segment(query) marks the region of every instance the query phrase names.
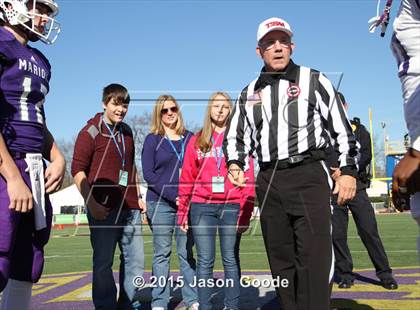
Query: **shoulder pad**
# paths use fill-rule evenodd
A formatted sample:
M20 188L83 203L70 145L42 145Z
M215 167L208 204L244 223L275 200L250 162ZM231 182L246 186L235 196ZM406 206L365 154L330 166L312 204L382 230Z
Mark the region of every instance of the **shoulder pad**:
M0 27L0 53L2 60L3 63L5 59L6 61L10 60L14 58L13 44L11 44L14 38L14 36L6 30L4 28Z

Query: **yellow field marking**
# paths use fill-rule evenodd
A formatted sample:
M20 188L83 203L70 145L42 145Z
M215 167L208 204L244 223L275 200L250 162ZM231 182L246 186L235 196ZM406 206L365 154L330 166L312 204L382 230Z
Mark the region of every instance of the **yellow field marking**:
M365 300L361 299L363 300L356 300L359 305L367 305L372 307L373 309L378 310L417 310L419 309L419 301L417 300ZM343 307L345 307L345 303L343 303Z
M404 274L400 274L396 273L398 274L394 274L395 276L400 277L419 277L420 279L420 273Z
M47 303L62 302L73 302L86 301L90 301L92 300L91 293L92 289L92 285L91 283L86 285L68 293L60 296L51 300L47 301Z
M405 295L404 298L420 298L420 281L416 281L417 285L411 285L411 289L411 291L409 295ZM401 287L404 287L404 285L399 285L399 289L400 291ZM406 285L406 286L410 286L410 285Z
M34 288L32 296L36 296L44 293L48 291L68 284L74 281L76 281L85 277L87 275L81 275L79 276L67 276L54 278L50 277L46 278L41 278L39 282L38 283L34 285ZM52 284L53 285L48 285L48 284Z
M420 266L416 265L417 266L399 266L394 268L396 272L397 271L400 269L413 269L420 268ZM352 271L354 272L358 272L371 271L375 271L371 268L365 268L361 269L356 269Z
M43 277L50 277L68 275L83 274L85 275L92 272L91 270L86 270L88 271L69 272L56 274L57 273L51 274L44 274ZM258 273L265 272L270 275L270 269L247 269L245 270L241 270L245 273L250 273L254 272ZM395 267L394 269L397 273L399 269L416 269L420 268L420 266L416 265L418 266L405 266ZM411 274L396 274L397 276L406 277L413 277L420 276L419 272L414 274L409 273ZM353 272L364 272L375 271L371 268L366 268L362 269L354 269ZM224 272L224 270L222 269L215 269L214 272ZM179 269L171 269L172 272L179 272ZM149 270L145 270L145 272L151 272L151 270L147 269ZM118 270L113 270L114 272L118 272Z
M55 274L43 274L43 277L53 277L67 275L83 274L84 276L92 271L90 270L86 271L70 272Z

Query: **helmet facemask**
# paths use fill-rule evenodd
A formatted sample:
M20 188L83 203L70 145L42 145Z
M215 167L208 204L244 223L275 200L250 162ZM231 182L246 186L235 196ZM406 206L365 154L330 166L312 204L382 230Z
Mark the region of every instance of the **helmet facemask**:
M1 11L0 18L4 19L9 24L12 26L22 26L25 30L29 32L28 38L32 41L37 41L38 39L47 44L53 44L57 38L61 30L61 26L54 18L58 13L58 6L54 0L0 0L0 7ZM37 4L41 4L48 8L48 14L42 14L38 12ZM37 29L36 20L47 20L42 26L43 26L42 32ZM28 1L29 5L27 6Z

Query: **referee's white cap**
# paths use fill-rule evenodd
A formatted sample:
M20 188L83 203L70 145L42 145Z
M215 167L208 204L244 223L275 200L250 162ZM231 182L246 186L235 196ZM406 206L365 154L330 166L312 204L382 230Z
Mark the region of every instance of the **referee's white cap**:
M257 35L257 42L258 42L266 35L270 32L275 30L282 31L286 33L291 37L293 36L293 33L291 28L289 24L284 20L276 17L272 17L264 21L259 25Z

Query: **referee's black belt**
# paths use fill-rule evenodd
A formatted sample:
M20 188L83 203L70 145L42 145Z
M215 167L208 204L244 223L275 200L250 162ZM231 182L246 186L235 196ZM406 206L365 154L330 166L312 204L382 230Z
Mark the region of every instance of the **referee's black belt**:
M262 170L271 169L277 169L277 170L290 168L302 165L319 161L326 159L326 155L324 150L317 150L313 151L308 151L301 154L295 155L288 158L287 159L277 160L269 162L260 162L260 166Z

